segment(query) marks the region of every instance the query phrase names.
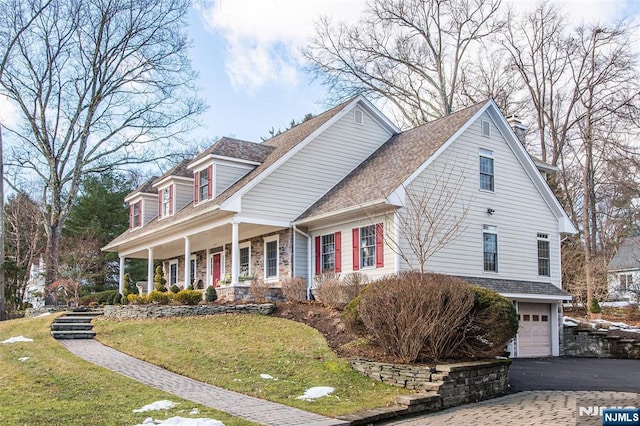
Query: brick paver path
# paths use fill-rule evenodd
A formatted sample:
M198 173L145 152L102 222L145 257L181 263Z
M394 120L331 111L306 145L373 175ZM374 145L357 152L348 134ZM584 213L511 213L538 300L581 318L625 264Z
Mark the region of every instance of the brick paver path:
M597 405L615 402L621 406L636 406L640 400L640 393L602 391L598 392L586 391L525 391L477 403L465 405L409 419L390 421L384 424L388 425L409 426L443 426L447 425L466 426L488 425L492 426L531 425L541 426L580 425L602 425L602 420L600 416L578 416L577 401L594 401Z
M283 426L303 425L324 426L345 424L344 422L283 405L263 400L227 390L191 379L168 371L152 364L142 361L108 347L95 340L61 340L60 343L73 353L81 358L148 385L191 401L243 418L266 425Z

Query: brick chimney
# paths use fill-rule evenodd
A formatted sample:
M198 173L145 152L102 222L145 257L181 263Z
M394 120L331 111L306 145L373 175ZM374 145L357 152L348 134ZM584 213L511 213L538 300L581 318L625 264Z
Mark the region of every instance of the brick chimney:
M506 117L507 121L511 127L517 137L524 146L525 144L525 140L527 131L527 127L517 115L511 115Z

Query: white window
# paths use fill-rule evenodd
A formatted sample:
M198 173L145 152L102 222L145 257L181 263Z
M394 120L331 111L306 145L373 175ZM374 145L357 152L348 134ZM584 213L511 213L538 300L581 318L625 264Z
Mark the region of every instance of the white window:
M162 216L165 217L170 215L171 213L171 208L170 204L171 202L171 198L170 187L168 187L162 190Z
M483 225L483 265L484 271L491 272L498 272L498 250L497 229L495 226Z
M360 228L360 268L371 267L376 267L376 225L371 225Z
M629 291L629 289L633 287L633 275L631 274L620 274L619 277L619 291L623 293Z
M201 201L207 200L209 197L209 169L207 168L198 173L199 183L199 189L198 200Z
M485 120L481 120L481 128L482 136L486 137L490 137L491 135L491 129L490 122Z
M265 279L277 279L279 275L279 249L278 245L279 239L277 235L265 238L264 243L264 273Z
M141 205L142 201L133 204L132 211L131 227L134 228L138 227L142 225L141 220Z
M549 239L548 234L538 233L537 236L538 265L538 275L543 276L550 276L550 243Z
M196 260L196 256L191 256L190 263L190 284L195 284L196 276L196 269L197 265Z
M493 192L494 190L494 165L493 152L485 149L481 149L480 152L479 162L480 176L480 189Z
M334 233L330 234L324 235L321 238L321 272L335 272L335 234Z
M173 285L177 283L178 271L178 264L177 260L174 260L170 262L169 267L169 285Z
M239 245L239 275L242 276L247 277L251 275L251 267L250 269L251 257L250 242L247 242Z

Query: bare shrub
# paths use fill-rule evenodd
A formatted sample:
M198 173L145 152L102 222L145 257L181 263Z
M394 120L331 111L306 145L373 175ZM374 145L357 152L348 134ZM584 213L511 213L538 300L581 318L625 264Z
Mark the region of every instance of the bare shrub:
M307 283L305 279L301 277L293 277L285 279L282 283L282 290L283 294L287 301L292 301L301 302L307 300Z
M345 306L342 316L343 322L347 330L358 335L363 336L367 334L367 330L360 316L359 307L362 296L362 294L370 287L364 286L358 295Z
M263 302L267 301L267 297L269 292L270 286L262 280L254 280L251 284L249 288L249 292L254 302Z
M471 286L456 278L437 274L423 274L416 272L408 272L386 277L371 284L361 297L359 312L366 329L379 341L385 351L403 362L416 362L421 353L432 359L442 359L451 355L456 346L455 342L460 329L464 329L468 316L474 305L474 293Z
M348 302L344 300L342 286L339 278L339 274L331 273L323 273L314 277L315 287L314 295L323 305L337 309L342 309L346 304Z
M354 300L360 293L363 288L369 283L369 279L367 275L362 273L354 272L355 273L350 273L344 276L342 280L342 286L343 296L346 301L345 303L347 304Z

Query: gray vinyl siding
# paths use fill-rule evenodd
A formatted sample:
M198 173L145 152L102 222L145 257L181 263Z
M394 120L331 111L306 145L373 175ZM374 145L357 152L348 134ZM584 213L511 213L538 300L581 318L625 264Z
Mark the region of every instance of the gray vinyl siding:
M430 258L426 264L426 270L436 272L460 275L551 282L557 286L561 286L560 267L560 238L558 221L497 129L491 121L491 138L483 137L481 133L481 119L492 121L486 114L474 123L419 176L408 186L407 191L416 191L438 178L457 177L460 173L464 174L462 197L470 207L463 227L464 231L460 237ZM483 224L497 226L498 252L498 272L483 272ZM493 151L495 192L479 190L479 152L481 148ZM538 276L537 233L549 234L551 277ZM403 250L411 255L406 239L411 237L400 232ZM411 265L401 260L401 269L415 268L415 256ZM496 210L492 215L488 214L487 209ZM406 218L406 210L400 210L401 214Z
M304 236L297 232L295 232L295 241L294 264L294 276L303 278L308 281L309 277L309 266L308 255L309 257L308 248L309 242L307 237Z
M145 225L158 216L158 200L157 196L151 195L142 195L142 204L143 224Z
M214 197L216 197L245 175L252 170L252 167L240 167L221 164L214 163L215 176L214 178L215 192Z
M390 138L391 134L365 112L363 125L356 125L353 120L353 111L352 110L317 137L246 194L242 200L242 212L250 214L258 214L263 217L292 220L303 212Z
M188 184L179 182L174 182L175 211L174 213L179 211L187 205L193 201L193 183Z

